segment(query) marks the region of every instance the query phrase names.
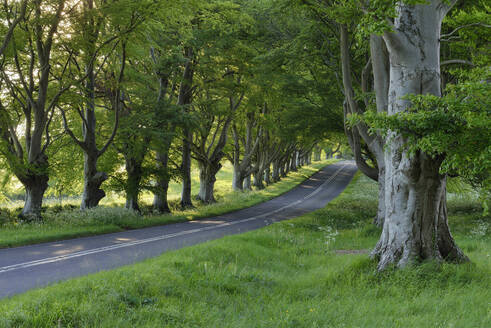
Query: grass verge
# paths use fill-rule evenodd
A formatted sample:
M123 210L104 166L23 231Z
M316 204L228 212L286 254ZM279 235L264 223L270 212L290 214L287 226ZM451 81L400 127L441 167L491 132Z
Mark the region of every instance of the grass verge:
M489 218L482 218L477 203L463 205L458 202L449 202L451 225L457 240L471 259L472 263L461 265L428 263L404 270L375 273L376 263L356 251L373 247L380 232L369 224L376 211L376 185L359 174L342 195L325 208L293 220L281 222L259 230L229 237L165 254L159 257L134 265L69 281L0 301L0 327L286 327L488 327L491 320L490 296L491 275Z
M43 215L43 222L25 222L17 220L7 220L2 224L0 212L0 248L11 247L101 234L179 222L218 215L255 205L275 197L292 189L323 167L336 160L325 160L327 161L316 162L309 166L302 167L296 172L291 172L289 176L263 190L248 192L231 192L232 172L230 166L219 173L216 191L218 202L211 205L204 205L197 202L195 208L183 211L175 210L172 214L160 215L149 215L141 216L116 206L102 206L98 208L86 211L81 211L77 209L59 211L55 208L49 208Z

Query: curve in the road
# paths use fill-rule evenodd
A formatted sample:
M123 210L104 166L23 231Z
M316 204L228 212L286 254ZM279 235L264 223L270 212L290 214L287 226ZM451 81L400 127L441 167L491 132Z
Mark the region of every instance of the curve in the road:
M212 218L168 225L63 241L0 250L0 298L18 294L33 288L44 286L54 282L95 272L111 269L160 255L166 251L193 245L225 236L244 232L260 228L275 222L296 217L323 207L345 189L356 172L356 166L351 162L345 161L327 166L290 191L269 201L241 210Z

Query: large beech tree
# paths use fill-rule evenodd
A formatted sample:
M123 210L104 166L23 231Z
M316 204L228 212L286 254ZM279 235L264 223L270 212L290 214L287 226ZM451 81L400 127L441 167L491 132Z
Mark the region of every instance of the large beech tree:
M419 150L413 153L406 146L406 138L399 133L390 132L388 146L385 156L386 173L385 178L385 220L382 235L373 253L379 260L379 269L383 269L391 263L401 267L421 259L440 259L462 261L467 259L455 243L449 229L446 205L446 176L440 173L443 156L427 154ZM412 5L400 1L397 5L397 13L391 30L384 32L383 37L389 54L390 70L390 80L388 94L388 116L408 110L412 104L406 96L414 94L441 96L440 47L440 33L443 20L455 2L433 0L423 4Z

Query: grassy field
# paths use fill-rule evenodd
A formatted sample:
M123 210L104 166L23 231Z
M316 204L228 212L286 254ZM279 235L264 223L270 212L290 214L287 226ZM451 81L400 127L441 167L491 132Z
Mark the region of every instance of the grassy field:
M376 211L376 185L359 174L343 194L323 209L293 220L281 222L256 231L229 237L165 254L159 257L134 265L69 281L0 301L0 327L269 327L491 327L491 248L490 217L483 218L478 204L472 199L452 197L448 203L452 229L459 244L473 262L462 265L427 263L420 266L397 271L389 270L381 274L375 273L376 263L369 259L365 251L374 246L380 231L369 224Z
M113 196L108 198L103 206L92 210L81 211L77 209L67 210L61 210L55 206L49 207L43 214L43 223L27 223L20 221L14 216L2 220L2 216L0 212L0 248L10 247L43 242L107 233L189 220L217 215L251 206L277 196L291 189L316 172L320 168L336 160L314 162L312 165L303 167L297 172L291 172L288 177L284 178L279 182L268 186L265 190L239 193L232 191L232 165L227 165L217 174L216 191L217 204L205 205L196 202L196 208L183 211L178 210L177 206L180 190L178 185L173 183L170 189L169 198L174 209L172 215L147 215L141 216L133 212L120 208L122 200ZM193 174L193 191L197 193L199 186L198 174ZM145 200L149 201L147 194Z

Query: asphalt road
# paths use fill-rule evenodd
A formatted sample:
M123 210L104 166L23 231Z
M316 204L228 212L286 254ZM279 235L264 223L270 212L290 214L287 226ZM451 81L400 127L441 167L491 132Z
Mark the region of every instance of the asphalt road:
M292 190L276 198L249 208L211 218L187 222L109 234L0 250L0 298L11 296L31 289L48 285L55 282L104 270L109 270L157 256L165 252L220 238L224 236L241 233L260 228L281 220L290 219L321 208L341 193L349 183L357 170L353 161L343 161L326 167Z

